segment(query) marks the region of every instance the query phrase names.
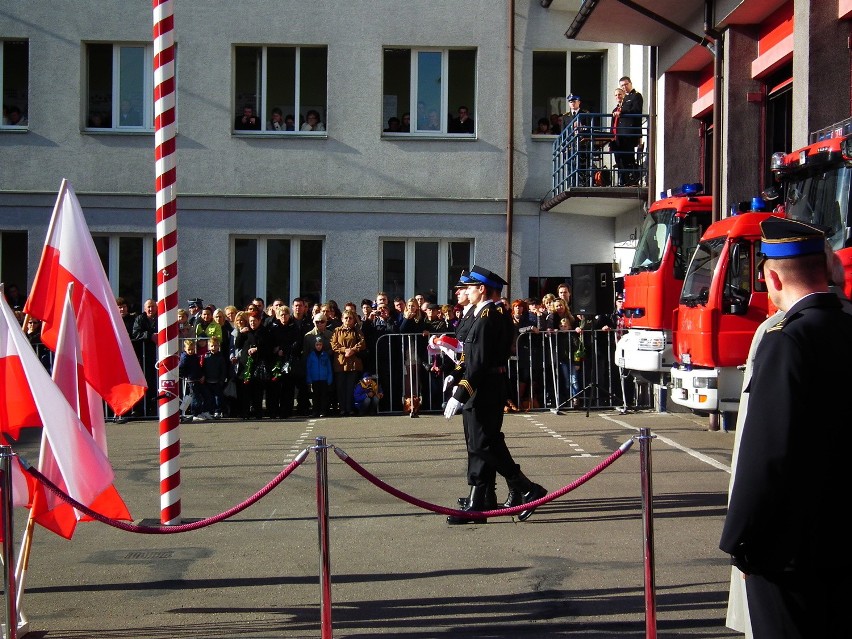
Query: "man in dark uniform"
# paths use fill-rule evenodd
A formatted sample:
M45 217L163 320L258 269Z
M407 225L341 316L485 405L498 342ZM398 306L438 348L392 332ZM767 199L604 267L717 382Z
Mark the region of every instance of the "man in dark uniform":
M732 562L744 573L753 637L844 637L849 628L845 610L852 595L852 585L844 577L852 566L845 527L838 524L838 513L850 491L846 445L849 417L844 398L849 394L848 367L852 357L852 315L844 312L837 296L830 292L824 249L825 239L821 230L793 219L771 218L762 223L763 272L770 298L785 316L767 331L756 349L751 379L745 390L749 395L728 512L719 547L732 556Z
M463 510L485 511L491 506L486 500L489 487L493 487L495 470L505 478L509 487L509 496L505 505L511 507L534 501L546 495L546 490L526 477L512 458L502 433L503 411L507 394L507 364L511 342L511 335L505 314L498 309L493 300L495 292L499 293L505 281L490 271L474 265L468 277L475 282L465 289L473 307L473 318L464 337L464 374L448 403L444 414L448 420L462 407L468 453L468 483L471 491ZM447 523L454 524L476 523L477 519L450 516ZM518 514L522 521L532 515L533 509Z

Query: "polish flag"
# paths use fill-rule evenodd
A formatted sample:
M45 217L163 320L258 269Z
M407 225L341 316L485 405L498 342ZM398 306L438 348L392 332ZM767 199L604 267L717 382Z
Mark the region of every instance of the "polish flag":
M53 381L72 409L76 410L79 419L76 423L51 419L45 422L39 466L41 472L65 492L102 515L115 519L131 520L128 509L112 483L114 474L107 457L104 417L101 399L84 378L80 347L78 343L76 319L71 305L73 284L69 284L60 324L53 370ZM50 491L37 484L33 502L33 515L37 523L68 539L72 537L78 520L90 518L81 514Z
M85 221L84 215L71 185L63 179L52 216L41 260L24 311L43 321L42 341L55 352L66 289L69 283L74 283L73 306L79 331L79 340L86 380L117 414L124 414L145 394L146 382L124 325L119 314L113 293Z

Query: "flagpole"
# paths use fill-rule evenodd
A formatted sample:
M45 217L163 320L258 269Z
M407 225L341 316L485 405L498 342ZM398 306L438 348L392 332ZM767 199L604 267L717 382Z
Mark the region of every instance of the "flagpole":
M177 269L176 165L175 146L174 22L172 0L153 0L155 161L156 203L158 330L157 338L158 402L160 461L160 518L163 525L181 524L180 482L180 454L178 372Z

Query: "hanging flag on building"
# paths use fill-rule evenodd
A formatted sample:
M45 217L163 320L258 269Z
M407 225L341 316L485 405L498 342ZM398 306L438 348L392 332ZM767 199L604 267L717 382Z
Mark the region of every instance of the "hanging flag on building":
M50 223L47 237L32 289L25 305L25 312L43 321L42 340L54 352L68 283L74 283L73 307L76 318L86 380L117 414L124 414L144 395L146 384L144 376L121 318L111 289L75 193L67 180L63 179Z

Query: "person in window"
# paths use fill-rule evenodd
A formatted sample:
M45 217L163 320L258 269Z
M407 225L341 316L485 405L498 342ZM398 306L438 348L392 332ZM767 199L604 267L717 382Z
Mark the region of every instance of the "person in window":
M402 115L401 132L410 132L411 126L410 122L411 118L410 113L407 112Z
M439 131L441 127L440 117L438 111L435 109L430 109L427 114L425 127L424 125L423 129L431 131Z
M321 121L319 112L312 109L306 113L306 121L301 127L300 131L325 131L325 126Z
M295 122L295 118L293 114L287 114L284 119L285 127L285 131L296 131Z
M11 105L8 109L6 115L6 124L10 126L26 126L28 123L26 116L23 115L19 107L15 105Z
M458 107L458 117L452 119L448 131L450 133L456 133L473 134L475 129L474 120L469 115L469 108L463 105Z
M138 110L134 108L130 100L126 99L122 99L120 105L119 126L142 126L142 115Z
M236 116L234 127L235 130L260 130L260 120L255 114L253 106L247 104L243 107L242 114Z
M102 113L98 112L92 112L89 117L87 125L90 128L110 128L110 119Z
M388 126L384 130L385 133L390 132L397 133L402 131L401 123L400 119L394 116L388 119Z
M280 108L276 107L272 109L271 118L269 125L269 130L274 131L286 131L286 123L284 119L283 114Z
M562 120L561 116L557 113L550 114L550 133L555 135L559 135L562 130Z
M551 128L549 120L546 118L540 118L537 123L537 127L533 132L533 134L542 135L547 135L551 134Z

